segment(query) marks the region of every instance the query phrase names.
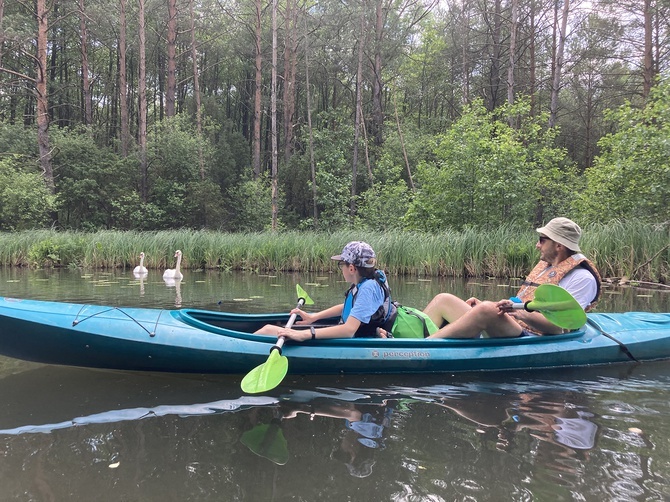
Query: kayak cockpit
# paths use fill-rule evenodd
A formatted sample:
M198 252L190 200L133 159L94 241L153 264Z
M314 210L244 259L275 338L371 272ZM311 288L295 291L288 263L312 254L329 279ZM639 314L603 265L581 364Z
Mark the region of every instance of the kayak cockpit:
M190 309L181 309L181 310L171 312L184 322L192 326L208 331L228 335L234 334L238 337L242 334L252 334L266 325L284 326L288 321L290 315L282 313L258 314L245 314L218 312L204 310ZM336 324L337 319L332 319L320 325L324 326Z
M253 334L265 325L269 324L284 327L290 315L281 313L271 314L243 314L191 309L182 309L171 312L173 316L190 325L199 329L218 334L238 338L267 341L268 336ZM377 338L352 338L321 340L317 342L323 346L332 345L367 345L392 344L413 345L417 343L445 344L452 347L466 345L496 346L501 345L524 345L530 343L545 343L559 340L563 341L583 337L586 332L582 329L561 335L545 336L528 335L515 338L440 339L427 340L421 339L397 338L393 339ZM320 326L331 325L337 323L337 319L333 318ZM309 344L315 342L303 342Z

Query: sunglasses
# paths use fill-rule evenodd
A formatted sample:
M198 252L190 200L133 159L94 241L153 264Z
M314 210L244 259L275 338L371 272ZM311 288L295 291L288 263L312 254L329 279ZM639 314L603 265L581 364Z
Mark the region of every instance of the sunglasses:
M542 244L547 241L551 241L551 239L545 236L540 236L538 240L539 243Z

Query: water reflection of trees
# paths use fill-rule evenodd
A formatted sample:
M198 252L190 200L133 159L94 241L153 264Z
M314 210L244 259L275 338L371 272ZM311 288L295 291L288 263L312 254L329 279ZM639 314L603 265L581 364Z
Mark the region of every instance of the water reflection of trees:
M474 499L478 500L561 499L565 500L662 499L667 493L669 443L667 438L668 387L653 380L584 378L518 380L513 377L471 382L467 378L441 377L434 385L419 383L437 378L411 377L381 379L408 382L408 386L353 387L345 384L308 385L303 389L280 390L274 396L241 396L237 379L204 380L71 370L66 373L44 367L30 378L26 373L0 379L0 392L14 407L0 412L1 494L10 498L28 493L37 500L77 498L91 500L239 500L300 499L311 500ZM33 396L22 411L16 407L20 394ZM264 448L284 444L280 457ZM255 442L243 441L245 434L256 430ZM352 377L344 382L364 382ZM279 434L285 442L274 443Z

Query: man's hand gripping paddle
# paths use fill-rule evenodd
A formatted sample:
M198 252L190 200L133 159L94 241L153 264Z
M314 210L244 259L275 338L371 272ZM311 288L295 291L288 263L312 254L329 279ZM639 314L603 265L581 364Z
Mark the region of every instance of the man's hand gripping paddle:
M556 285L550 284L542 284L536 288L534 299L525 303L513 303L513 309L524 309L528 311L537 311L544 315L545 318L554 324L562 328L572 330L582 327L587 322L587 316L583 309L570 293L564 289Z

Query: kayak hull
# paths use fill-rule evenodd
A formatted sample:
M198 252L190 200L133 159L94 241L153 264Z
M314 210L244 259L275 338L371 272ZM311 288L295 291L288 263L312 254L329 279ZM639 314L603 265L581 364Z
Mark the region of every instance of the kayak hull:
M5 298L0 297L0 355L48 364L128 370L191 373L219 373L242 374L265 362L275 341L274 337L252 334L264 324L285 325L289 314L241 314L192 309L170 310L115 307ZM587 324L580 330L563 335L547 336L526 336L510 339L429 340L419 339L341 339L285 344L281 351L289 360L289 372L295 374L438 373L471 371L533 369L620 363L670 358L670 314L630 313L589 314Z

